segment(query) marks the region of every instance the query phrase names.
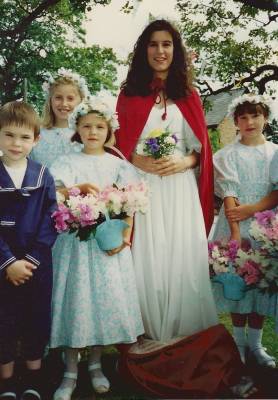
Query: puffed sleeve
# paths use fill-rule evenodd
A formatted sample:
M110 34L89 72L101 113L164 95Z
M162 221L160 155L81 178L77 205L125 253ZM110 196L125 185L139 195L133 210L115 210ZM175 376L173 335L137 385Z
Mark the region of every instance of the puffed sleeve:
M75 173L72 164L71 156L67 155L68 156L62 156L57 159L52 165L50 169L50 173L51 173L54 179L55 185L57 187L69 187L73 186L76 182L75 181Z
M273 185L273 190L278 190L278 149L277 149L271 161L270 166L270 180Z
M237 171L235 153L230 145L216 152L213 157L214 169L214 174L215 194L219 197L223 199L226 197L238 197L240 190L240 184Z
M119 163L120 163L119 167L119 171L117 180L117 184L120 186L125 186L128 184L135 184L140 182L140 178L138 173L136 169L129 161L125 160L122 160L118 159Z

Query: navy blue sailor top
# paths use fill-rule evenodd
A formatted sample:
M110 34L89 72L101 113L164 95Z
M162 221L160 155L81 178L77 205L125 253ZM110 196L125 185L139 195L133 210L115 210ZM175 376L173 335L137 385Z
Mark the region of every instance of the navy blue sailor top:
M40 267L44 265L51 266L52 262L51 248L55 241L57 234L54 226L54 222L51 216L57 207L55 186L53 178L46 167L32 160L28 159L27 167L21 189L15 188L13 182L1 161L0 162L0 278L7 266L19 259L25 259L34 264Z

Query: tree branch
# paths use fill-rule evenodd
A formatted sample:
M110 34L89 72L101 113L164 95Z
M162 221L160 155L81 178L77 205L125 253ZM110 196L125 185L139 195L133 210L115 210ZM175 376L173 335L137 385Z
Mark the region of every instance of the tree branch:
M59 0L43 0L34 10L23 18L13 29L7 30L1 30L0 28L0 37L14 37L19 34L20 34L25 31L28 26L36 19L41 16L41 14L49 8L55 5L61 1Z
M267 0L236 0L248 6L255 7L255 8L263 10L278 11L278 5L277 1L273 0L265 1Z
M249 76L245 77L246 78L236 80L232 83L221 88L213 91L207 82L198 82L204 85L205 83L209 90L209 94L212 95L210 94L216 95L225 91L228 91L239 85L242 86L244 83L253 82L255 81L261 95L265 90L265 85L269 82L273 80L278 80L278 66L274 65L265 65L258 67L255 72L249 74ZM258 82L254 79L258 77L263 73L268 71L272 71L272 75L267 75L261 78Z

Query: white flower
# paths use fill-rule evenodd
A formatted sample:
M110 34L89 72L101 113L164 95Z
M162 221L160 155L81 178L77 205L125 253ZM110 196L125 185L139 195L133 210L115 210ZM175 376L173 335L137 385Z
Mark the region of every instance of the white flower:
M236 109L239 105L245 103L243 102L248 102L252 104L256 104L261 103L267 106L269 110L269 117L270 121L273 117L272 116L273 114L271 108L272 110L272 103L271 98L265 95L261 95L243 94L243 95L238 97L234 99L228 108L228 116L233 117Z
M175 145L176 142L175 141L173 137L169 136L167 138L166 136L165 143Z
M62 67L63 68L58 69L57 73L52 75L50 72L45 73L46 80L45 81L42 85L42 89L45 95L45 96L49 96L49 91L51 86L55 81L57 79L62 77L67 78L71 80L76 84L77 84L85 99L89 97L89 90L85 79L78 74L69 69L66 69Z
M91 111L96 111L104 117L106 121L110 123L111 128L113 132L119 128L118 118L117 113L111 110L108 105L96 97L90 96L86 100L82 102L76 107L73 112L69 117L69 127L75 130L78 118L82 116L86 115Z

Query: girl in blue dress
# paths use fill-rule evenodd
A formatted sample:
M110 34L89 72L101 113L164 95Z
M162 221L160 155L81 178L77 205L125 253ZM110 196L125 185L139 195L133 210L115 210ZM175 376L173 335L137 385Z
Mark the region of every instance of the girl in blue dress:
M137 341L137 337L144 332L138 301L130 247L130 238L132 221L130 217L127 222L131 225L123 231L123 245L107 252L100 250L95 239L87 241L80 241L74 234L64 233L59 235L53 250L54 270L54 278L52 316L52 325L50 347L64 346L66 366L64 377L60 386L53 396L55 400L69 400L76 385L78 349L90 346L90 354L88 364L92 384L96 392L103 393L109 391L109 382L102 372L100 360L102 346L117 343L132 343ZM77 126L73 140L84 143L83 151L61 157L52 165L51 169L56 185L61 188L80 187L92 182L101 188L114 183L122 185L132 182L137 178L133 168L125 161L106 152L104 147L117 125L115 117L104 104L90 100L80 104L72 115L72 120Z
M67 154L73 151L80 151L83 146L79 143L72 143L71 138L74 132L68 125L68 117L79 103L88 96L89 92L85 79L78 74L70 70L61 67L54 76L48 73L48 78L44 83L42 87L46 98L43 115L43 125L40 130L40 140L37 146L33 150L31 154L32 159L49 167L59 156Z
M224 200L213 236L213 240L221 239L226 237L240 241L245 238L251 240L252 247L257 245L248 233L254 214L257 212L273 208L278 205L278 184L271 163L278 146L266 140L263 131L269 117L270 109L267 99L262 96L244 95L234 100L231 105L230 112L239 131L239 140L230 145L225 146L214 155L215 179L216 194ZM263 324L265 315L275 315L276 297L261 293L256 289L247 291L243 299L239 301L228 300L224 298L221 284L214 283L214 294L219 311L226 312L231 312L233 327L233 335L239 350L242 361L245 362L246 347L260 365L275 367L275 359L266 353L262 345ZM245 325L249 325L246 333Z

